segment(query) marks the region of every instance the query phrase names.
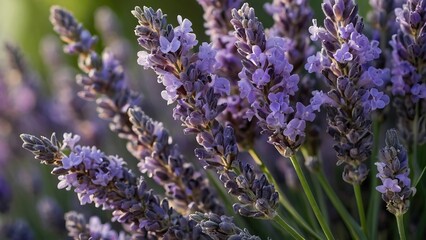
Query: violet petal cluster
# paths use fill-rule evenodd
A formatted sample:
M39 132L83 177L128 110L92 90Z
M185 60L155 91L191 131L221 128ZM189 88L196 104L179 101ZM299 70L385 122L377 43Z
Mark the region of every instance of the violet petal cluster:
M396 20L399 25L398 33L393 36L390 43L393 49L392 54L392 93L395 97L394 104L398 117L398 128L404 140L409 147L415 144L422 144L426 142L426 82L425 78L426 50L424 47L426 43L426 1L416 0L409 0L400 8L395 9ZM417 143L414 143L414 131L417 135ZM418 125L413 128L416 123Z
M170 103L177 103L173 113L174 118L180 120L183 124L185 133L194 133L198 142L203 148L196 149L196 155L201 160L206 161L207 167L216 169L222 181L231 194L244 192L250 196L249 201L241 201L234 205L239 209L243 208L247 211L237 211L241 214L245 212L252 214L246 216L252 216L270 218L275 216L275 208L277 207L278 195L273 186L266 181L261 184L240 184L235 180L234 173L244 179L263 178L256 175L251 175L246 171L238 158L239 153L234 130L230 125L224 126L215 118L227 107L219 102L220 97L230 93L230 85L228 79L215 75L215 61L209 60L215 56L215 50L208 44L202 44L198 54L191 52L197 41L191 27L191 21L178 17L179 26L174 27L167 23L165 15L159 10L155 11L151 8L144 7L143 9L136 7L132 13L138 20L139 24L136 28L135 33L138 37L138 42L145 50L138 53L138 63L146 68L151 68L157 73L159 82L166 86L161 96ZM176 48L165 49L166 45L176 45Z
M171 207L166 199L162 199L150 190L142 177L136 177L130 170L125 167L126 163L120 157L106 155L95 147L82 146L78 145L79 135L65 134L62 143L58 141L54 133L50 139L43 137L39 138L26 134L22 134L23 147L33 153L42 163L53 167L52 174L58 176L58 189L74 189L82 205L89 203L94 203L96 207L100 207L104 210L112 210L113 219L121 223L127 225L130 230L138 233L142 236L170 237L171 239L182 238L193 239L198 234L195 222L185 219ZM67 156L63 151L70 152Z
M79 66L87 75L79 75L78 81L84 88L81 95L87 99L97 99L98 110L100 117L110 121L110 128L119 134L119 136L128 140L128 150L140 161L138 165L141 172L146 173L165 189L169 200L176 210L183 214L188 211L193 212L197 210L211 211L219 214L223 213L223 209L214 192L209 185L204 175L196 171L193 165L184 160L176 146L172 142L167 130L163 128L161 123L154 122L138 108L128 110L132 107L137 107L140 103L140 96L128 88L125 81L125 77L121 63L111 53L105 53L101 60L91 45L71 51L79 55ZM79 46L85 44L84 38L89 32L83 28L69 12L59 7L53 7L51 11L51 20L55 30L59 33L62 39L70 46Z
M220 67L216 68L215 74L228 79L230 83L230 93L221 97L220 102L226 102L226 107L219 116L219 121L226 122L232 125L235 131L237 138L238 145L243 149L247 149L252 148L258 133L256 121L250 121L244 117L245 113L249 109L249 104L245 98L240 97L238 85L238 74L241 70L242 66L241 61L241 57L238 53L235 45L236 39L232 32L233 28L229 21L232 19L232 9L241 7L242 0L223 0L219 1L205 0L198 0L204 11L204 15L206 34L210 36L211 44L216 53L214 59ZM202 48L199 49L201 53Z
M358 7L353 0L327 0L321 6L326 16L323 27L319 27L315 18L313 24L309 29L313 41L321 40L323 49L315 55L308 58L308 62L305 66L306 70L323 74L330 89L328 93L321 96L327 108L328 132L337 143L333 146L337 153L338 165L345 163L343 178L346 182L353 184L359 184L363 182L369 173L365 162L371 154L372 142L372 127L371 112L377 109L383 109L389 102L389 97L377 88L382 86L388 70L379 69L369 66L370 62L378 58L381 52L375 40L371 41L362 33L364 26L361 18L358 14Z
M306 105L300 102L293 102L292 99L298 90L299 76L292 73L293 67L288 61L284 53L290 49L287 38L275 37L266 38L263 26L255 15L254 9L249 7L248 4L244 4L240 10L233 10L233 18L231 22L234 27L236 36L238 40L236 44L239 52L243 57L243 68L239 75L240 96L248 99L251 109L246 114L246 118L251 119L254 117L258 119L260 126L264 132L269 134L269 143L273 144L282 155L288 157L293 156L305 139L305 130L307 122L312 122L315 118L315 111L318 111L321 105L321 99L315 97L311 99L310 104Z
M216 194L209 186L209 184L204 174L196 170L192 164L186 161L180 153L177 145L173 144L172 140L167 130L163 127L162 123L154 121L150 118L139 108L129 109L129 117L133 131L138 135L138 140L145 148L140 150L140 158L145 160L138 163L138 167L142 173L146 173L158 183L165 188L167 197L172 200L173 207L183 213L201 211L219 213L223 213L223 207L217 198Z
M406 149L400 144L396 130L392 129L387 131L385 140L386 146L380 150L379 161L375 163L378 171L377 177L382 181L382 185L376 187L376 190L382 194L382 198L386 203L387 210L396 215L402 215L408 211L410 203L409 198L415 194L416 190L414 187L411 187L411 180L409 176L410 170L408 166L408 157Z
M247 229L241 229L234 224L232 218L227 216L222 215L222 216L212 213L202 213L198 212L190 215L190 218L198 223L204 233L211 237L212 239L217 240L225 239L232 240L260 240L260 238L256 236L250 234Z
M97 216L93 216L89 219L88 223L84 216L85 215L72 211L65 213L65 226L68 232L68 236L74 239L78 239L109 240L127 240L132 239L128 236L127 236L122 232L118 233L111 228L110 224L106 223L102 224L100 220Z

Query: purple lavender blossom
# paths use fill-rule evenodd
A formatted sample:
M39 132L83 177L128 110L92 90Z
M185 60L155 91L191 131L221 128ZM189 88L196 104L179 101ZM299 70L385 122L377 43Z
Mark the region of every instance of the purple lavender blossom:
M189 239L196 238L196 229L193 222L186 220L170 206L166 199L161 199L150 190L143 178L134 176L132 172L126 168L124 160L116 156L107 156L95 147L91 147L76 145L72 148L64 145L57 140L54 133L50 139L44 137L38 138L23 133L21 137L24 142L23 147L33 153L42 163L53 167L52 174L58 176L59 183L58 188L74 189L79 199L81 204L94 203L96 207L102 206L102 210L112 210L113 219L128 226L130 230L146 236L150 234L157 237L171 237L182 236ZM65 168L63 162L64 158L71 158L73 163L80 162L69 168ZM67 156L63 151L69 151L75 156Z
M308 38L308 27L313 15L313 12L309 5L309 1L303 0L273 0L272 3L266 3L264 7L268 13L274 18L274 24L267 33L271 39L271 37L285 37L290 48L285 53L290 64L294 66L294 71L297 72L303 68L304 63L306 60L306 56L312 54L312 49L310 46L310 42Z
M232 218L223 215L221 216L211 213L202 213L198 212L190 215L190 218L198 223L201 228L203 232L213 239L230 239L235 240L239 239L254 240L260 240L260 238L256 236L250 234L247 229L241 229L234 224Z
M172 140L167 131L162 124L151 119L139 108L129 109L129 117L133 131L137 134L141 147L146 148L141 153L140 158L145 160L138 163L138 167L142 173L146 173L158 183L165 188L166 194L172 203L174 208L183 213L189 213L197 211L202 211L218 213L223 213L223 208L214 191L209 187L209 183L203 174L195 169L193 165L185 161L179 151L177 145L173 144Z
M426 129L423 122L417 119L424 119L426 115L426 90L425 73L422 67L425 63L425 57L426 52L423 46L426 44L424 34L426 23L426 2L417 0L408 0L402 7L395 9L396 20L399 25L398 33L394 34L390 43L393 49L392 54L392 93L395 98L394 105L396 109L398 117L398 128L404 141L410 146L414 144L422 144L426 142Z
M210 37L211 45L215 52L215 56L211 58L218 65L214 73L221 77L225 78L229 80L230 92L220 98L219 102L225 102L227 105L226 109L219 115L219 121L223 122L227 122L233 126L237 137L238 145L243 149L248 149L252 148L255 141L255 137L258 136L258 129L255 121L250 121L244 117L245 113L249 110L249 104L246 99L240 96L238 88L238 74L241 70L242 66L241 62L241 58L237 51L235 44L236 39L232 32L232 26L229 21L232 19L231 10L235 8L239 8L242 4L242 0L222 0L218 1L206 0L198 0L204 11L204 15L206 34ZM202 54L202 46L207 44L203 43L199 51L198 55Z
M186 162L180 154L176 146L172 142L167 132L160 123L154 122L139 109L128 111L131 107L135 107L139 105L140 96L133 92L126 86L123 68L111 53L104 53L102 59L90 48L83 48L78 54L80 55L79 64L81 68L88 75L80 75L79 83L84 86L84 90L81 95L90 99L97 98L98 109L100 117L110 121L110 128L129 141L128 146L129 151L140 161L138 165L141 172L146 173L165 189L168 197L175 209L182 213L192 212L196 210L212 211L216 213L223 213L223 209L214 192L209 186L203 175L195 170L192 164ZM88 33L74 18L69 12L58 7L52 7L51 21L58 33L70 31L60 29L71 29L74 33L74 39L67 38L67 44L80 45L81 38L77 37L83 32ZM176 32L176 36L182 36L186 34L185 41L194 42L195 38L189 33L191 25L187 20L179 19L182 25ZM166 84L170 86L165 94L167 98L181 85L173 75L168 75L171 77L165 80ZM79 158L72 154L63 160L64 168L70 168L81 163ZM217 80L218 89L225 92L223 81ZM97 182L101 183L109 180L100 178ZM92 60L86 65L87 56ZM68 138L64 142L69 143Z
M266 181L264 175L258 176L253 173L250 166L244 168L237 156L239 152L234 131L231 126L224 126L215 119L227 106L219 103L221 95L215 91L212 80L216 78L215 74L202 72L198 65L199 56L188 51L193 48L192 41L188 43L186 39L192 39L196 36L186 26L190 26L187 19L179 21L181 25L175 28L167 24L167 20L160 10L156 11L150 8L144 7L143 9L136 7L132 13L138 20L139 24L136 28L135 33L138 37L139 44L146 49L146 53L140 54L145 59L141 62L145 68L152 68L158 75L158 81L164 85L166 90L171 87L169 79L181 82L172 95L166 93L166 100L177 103L173 113L174 118L182 121L186 133L195 133L197 141L203 148L196 149L196 154L199 159L206 161L207 167L216 169L222 182L231 194L239 196L243 193L251 197L249 202L242 202L234 204L234 209L243 216L270 218L275 217L278 198L273 186ZM165 53L161 51L159 40L161 36L171 36L175 36L182 43L179 51ZM239 184L235 181L237 176L250 182L258 181L263 184ZM187 31L181 31L183 27ZM262 195L263 190L266 194Z
M68 236L74 239L94 239L117 240L121 240L130 239L130 237L125 235L123 232L118 233L112 229L108 223L102 224L97 216L93 216L89 219L88 223L85 218L82 214L72 211L65 214L65 225L68 232Z
M400 144L396 130L392 129L387 131L386 136L386 146L381 149L379 157L380 162L376 162L378 172L377 176L382 181L382 185L377 186L376 188L382 195L382 199L386 202L388 211L396 215L401 215L408 211L410 203L409 198L416 193L416 189L411 186L411 181L409 177L410 170L408 166L408 157L406 149Z
M378 89L383 83L384 79L375 79L379 77L384 78L387 70L368 69L370 62L378 58L381 52L375 40L371 41L362 33L363 27L362 19L358 14L358 7L353 0L332 0L323 2L322 9L326 16L323 27L318 27L314 19L314 25L310 29L313 38L322 41L322 50L304 66L310 72L321 72L327 78L326 82L331 90L324 96L323 101L327 108L328 132L336 142L334 146L338 159L337 165L345 163L343 178L347 183L358 184L364 181L368 174L368 170L364 162L370 157L372 144L372 127L371 112L377 109L383 109L389 102L389 97ZM322 58L329 58L323 61Z
M283 52L290 50L290 46L285 38L277 37L270 37L266 39L263 27L255 16L254 9L245 4L240 10L233 10L233 18L231 21L235 30L235 35L238 40L236 44L239 52L243 58L243 68L239 75L240 79L240 89L242 97L246 96L250 104L252 113L248 112L247 119L255 115L258 120L260 126L264 132L269 134L269 143L273 144L282 155L288 157L294 155L297 150L303 142L305 135L306 121L312 122L314 118L303 118L301 114L296 114L295 103L291 101L298 89L299 76L292 73L293 67L288 61ZM306 114L313 114L314 109L299 102L296 104L305 106Z

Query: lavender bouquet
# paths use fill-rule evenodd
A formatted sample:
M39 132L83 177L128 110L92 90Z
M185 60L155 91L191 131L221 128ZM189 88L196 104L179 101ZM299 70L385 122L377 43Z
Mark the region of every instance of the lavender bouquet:
M426 114L426 77L423 68L426 52L426 1L370 1L369 17L364 21L354 0L324 0L316 14L322 21L315 19L313 9L306 0L274 0L264 5L264 10L272 17L273 25L266 27L256 15L261 11L240 0L196 0L203 10L204 25L209 42L199 42L191 21L179 15L175 25L160 8L136 7L130 12L135 18L135 47L120 35L119 21L111 10L102 7L97 14L96 24L108 48L98 52L98 39L64 7L52 6L50 10L50 22L64 44L64 53L76 56L80 71L73 88L60 88L66 81L62 80L67 65L55 51L48 51L56 40L50 39L45 50L57 91L67 96L68 101L59 101L59 106L72 102L83 104L88 101L96 104L97 116L87 115L77 107L59 107L52 113L49 108L33 111L47 118L40 123L53 133L46 136L29 128L14 130L27 132L20 135L25 149L33 153L37 161L50 167L50 173L58 178L57 188L75 191L77 205L93 204L102 214L69 207L64 215L54 199L46 199L39 204L40 211L61 220L53 220L72 239L385 239L422 239L426 236L423 227L426 223L425 188L422 179L425 170ZM154 81L162 89L157 92L172 108L170 116L182 126L167 130L168 123L154 120L157 116L152 110L158 106L128 80L139 75L155 74L157 81L147 76L144 83L157 91ZM27 226L4 224L0 217L2 235L9 239L32 239ZM11 201L9 182L0 176L0 212L6 212ZM127 152L109 154L116 146L100 139L112 138L126 146ZM130 73L129 54L137 57L138 71ZM13 112L5 107L1 117L12 123ZM53 124L55 114L65 116L61 122ZM105 134L105 121L115 136ZM7 78L0 74L0 84L7 86ZM0 91L0 98L10 97L6 91ZM87 134L83 126L91 126L92 134ZM41 101L42 95L34 94L34 99Z

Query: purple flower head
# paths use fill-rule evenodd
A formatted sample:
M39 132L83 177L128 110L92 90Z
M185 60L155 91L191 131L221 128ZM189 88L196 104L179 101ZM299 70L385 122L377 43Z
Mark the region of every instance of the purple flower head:
M376 190L383 194L386 194L389 190L389 192L393 192L398 193L396 192L401 192L401 188L398 184L398 180L396 179L393 180L393 179L386 178L383 182L383 185L378 186L377 185Z
M260 69L256 69L252 76L253 81L257 86L261 87L269 83L270 79L270 75L264 70L259 68Z
M161 92L161 95L163 99L167 100L167 103L170 104L174 102L177 98L178 96L176 92L178 88L182 86L182 83L175 75L171 74L165 74L158 80L165 86L165 90Z
M287 124L285 129L283 133L285 136L289 137L292 141L296 141L296 137L301 136L305 136L305 132L304 131L306 127L306 122L303 120L296 118L294 118Z
M181 42L175 37L171 40L169 40L165 37L164 36L160 36L159 43L160 41L160 49L163 53L167 53L171 52L173 53L177 51L180 47L181 46Z
M358 83L360 86L371 87L379 87L390 80L390 73L389 69L380 69L370 66L367 71L366 71L362 74Z
M74 135L71 133L64 133L63 136L64 140L63 141L64 144L62 146L63 148L68 147L71 149L75 149L74 148L79 141L80 141L81 137L78 135Z
M356 31L354 27L353 23L349 23L348 25L340 27L339 29L339 33L340 37L346 40L348 40L350 37L352 33Z
M415 194L416 189L411 186L411 181L409 177L408 156L404 147L400 144L396 130L392 129L387 131L385 140L386 146L382 148L379 156L380 162L375 163L378 171L377 177L382 181L382 185L377 186L376 188L382 195L382 199L387 203L387 210L394 214L403 214L409 209L409 200L410 196Z
M217 51L212 48L211 44L210 44L203 42L201 46L199 48L198 57L199 59L197 64L201 71L203 71L209 73L214 73L219 66L218 67L219 62L216 59L216 55Z
M255 65L259 67L263 67L265 65L266 57L265 53L261 50L259 46L255 45L252 48L252 53L251 53L247 55L247 59L251 60Z
M371 88L369 92L370 98L369 96L370 100L369 102L371 110L382 109L388 105L390 101L390 99L387 95L380 91L375 88Z
M350 52L349 45L345 43L345 44L342 45L340 49L339 48L333 56L337 61L341 63L345 63L350 61L353 60L353 56Z
M230 93L231 89L229 80L225 78L219 77L215 77L212 83L215 94L216 93L227 96L231 94Z
M309 33L311 34L310 39L313 41L317 41L319 39L319 35L320 33L324 33L325 32L324 29L317 26L317 19L313 19L312 22L313 25L309 27Z
M71 153L68 157L64 157L62 161L63 165L64 168L67 169L71 169L71 168L76 166L80 164L83 160L84 159L80 156L75 154L76 153Z

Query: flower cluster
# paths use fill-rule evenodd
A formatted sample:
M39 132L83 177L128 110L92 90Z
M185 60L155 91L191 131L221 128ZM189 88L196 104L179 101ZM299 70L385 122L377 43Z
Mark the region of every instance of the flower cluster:
M323 95L323 100L327 108L328 132L336 142L334 148L337 152L338 164L346 163L342 177L347 183L359 184L367 178L368 170L364 162L370 157L372 144L371 119L371 112L377 109L383 109L389 102L389 97L378 89L384 83L388 70L378 69L368 65L371 61L378 58L381 51L376 40L371 41L362 33L364 25L361 18L358 14L358 6L351 0L331 0L322 4L322 8L326 16L323 27L318 27L316 19L313 20L313 24L309 29L313 41L321 40L323 49L315 55L308 58L308 62L304 67L310 72L322 73L325 77L330 88L329 92Z
M204 12L204 26L211 43L199 42L191 21L178 15L176 25L171 24L161 9L135 7L131 12L138 22L135 31L139 48L137 63L143 67L131 74L125 65L134 51L128 41L122 37L118 18L107 7L97 11L94 23L107 47L101 53L96 50L97 37L90 32L68 11L58 6L51 7L50 18L54 30L64 43L64 53L77 56L80 73L75 81L68 81L76 74L60 54L58 41L47 37L41 46L49 78L54 79L51 97L43 94L16 47L6 46L11 70L0 70L0 212L14 217L0 220L0 238L24 239L65 237L66 231L72 239L171 239L250 239L291 237L295 239L374 239L393 234L393 230L376 228L378 224L391 224L388 218L379 218L380 193L388 211L395 215L400 238L405 239L403 215L411 208L410 219L404 220L419 231L409 233L411 239L423 237L424 209L425 190L421 180L426 168L421 160L425 152L421 145L426 141L426 84L424 80L426 57L426 0L370 0L371 10L367 19L374 23L365 28L355 0L324 0L321 6L325 17L321 27L313 17L314 13L307 0L272 0L263 6L274 22L269 28L263 25L252 7L240 0L196 0ZM40 219L38 225L48 231L45 236L17 216L15 206L26 206L15 181L10 181L7 175L16 171L5 164L5 159L21 156L22 150L13 149L17 141L7 139L18 131L33 132L20 135L23 148L33 153L36 160L52 169L50 173L58 178L57 189L72 190L77 197L72 200L81 205L91 204L110 214L110 221L95 216L91 210L79 209L64 214L73 203L56 199L46 194L35 174L18 173L19 181L28 184ZM141 73L142 68L153 70L162 90L151 92L173 106L172 117L182 126L184 134L194 136L195 141L182 142L166 129L167 122L156 121L148 115L156 105L142 101L142 95L127 83ZM105 123L127 146L132 162L100 150L116 151L116 146L105 146ZM342 188L334 185L351 183L359 216L355 218ZM378 148L382 124L397 124L402 137L398 139L396 130L387 130L384 148ZM344 166L341 181L331 181L336 162ZM368 162L379 171L371 170L368 192L360 187L369 174ZM289 190L281 181L297 176L294 185L301 184ZM58 140L55 133L46 139L47 126L64 135ZM194 162L183 154L188 150L199 160ZM325 123L318 116L322 107L326 110ZM289 158L293 168L287 162L272 161L277 158ZM94 101L97 111L92 111L86 101ZM409 146L406 150L400 139Z
M70 190L72 187L77 194L81 204L93 203L105 210L111 210L114 218L119 222L128 225L129 229L136 234L143 236L153 235L159 237L172 237L185 236L191 239L197 230L194 223L185 219L172 208L170 208L167 199L161 199L150 190L142 177L137 178L126 166L125 161L117 156L106 155L95 147L81 146L77 144L80 138L78 135L65 134L62 143L58 141L54 134L50 139L43 137L39 138L24 134L20 136L24 142L23 147L33 153L42 163L53 167L52 174L58 176L58 188ZM69 155L65 155L64 151L70 151Z
M118 233L110 228L112 227L108 223L104 224L101 223L99 218L95 216L91 217L88 223L83 215L73 211L66 213L64 217L66 222L65 225L68 232L68 236L72 237L74 239L95 239L116 240L120 240L131 239L122 232Z
M198 213L190 215L190 218L199 223L204 232L208 234L212 239L225 239L236 240L240 239L249 240L260 240L260 238L256 236L252 236L246 229L242 230L234 224L232 218L225 216L220 216L216 214L210 213Z
M219 213L223 212L222 206L218 201L213 190L208 186L208 182L203 178L203 174L197 172L192 164L186 162L166 130L162 127L161 123L155 122L147 116L140 108L129 109L138 105L140 97L126 86L124 75L120 62L112 55L108 53L104 54L107 58L99 59L91 45L84 48L86 50L78 52L80 68L88 74L79 77L86 80L78 82L85 87L82 96L97 98L98 109L100 117L110 121L112 130L116 131L123 138L129 140L128 149L140 161L138 165L142 173L147 173L160 185L165 188L167 195L176 209L183 213L187 211L191 212L204 210ZM51 17L52 23L59 34L67 33L67 29L73 30L73 36L80 36L84 33L92 35L81 26L68 11L58 7L53 7ZM83 37L68 37L61 35L62 39L66 39L67 47L85 45Z
M244 116L249 108L249 104L246 99L240 96L238 88L238 83L239 79L238 74L242 69L241 57L238 53L235 45L236 39L232 31L233 29L230 23L232 9L241 7L242 0L226 0L220 1L202 0L198 0L199 4L203 7L206 31L206 34L210 36L211 44L215 52L214 60L216 61L218 66L214 72L219 76L224 77L229 80L230 86L230 91L227 95L220 98L219 102L226 102L226 107L219 116L219 121L228 123L232 125L234 129L238 145L244 149L249 149L253 147L255 139L258 135L258 131L256 121L250 121Z
M272 185L267 181L265 176L254 174L252 166L243 164L238 158L238 148L234 131L230 125L223 126L216 118L227 106L219 103L220 96L225 96L230 93L230 84L228 79L216 75L214 70L218 67L213 60L215 56L215 51L212 46L205 43L201 45L197 55L191 52L197 41L191 27L192 23L187 19L178 18L179 26L173 28L167 21L165 15L159 10L155 11L146 7L142 9L138 7L132 13L138 20L139 24L136 28L135 32L138 37L139 44L146 50L138 53L138 63L146 68L152 68L158 75L158 81L166 87L161 96L170 104L176 102L173 114L174 118L181 121L185 127L184 133L195 133L197 141L203 148L196 149L196 154L199 159L206 161L208 167L216 169L220 178L228 192L238 197L240 203L234 204L234 209L240 214L246 216L272 218L275 216L278 199L278 194Z
M290 99L294 96L298 89L299 76L292 73L293 67L288 61L284 53L288 51L291 47L288 43L285 38L277 37L272 37L266 39L263 26L255 16L254 9L249 7L247 3L239 10L233 10L233 18L231 22L235 29L235 34L238 40L236 44L239 52L243 57L243 68L239 75L240 79L239 84L241 97L248 99L251 109L245 113L248 120L256 116L263 131L270 135L269 142L274 145L282 155L288 157L294 155L297 150L304 141L305 135L306 122L312 122L315 117L314 112L320 109L321 103L320 98L316 97L311 100L311 104L305 105L300 102L293 104Z
M386 202L387 210L396 215L401 215L407 212L410 204L409 198L415 194L416 190L414 187L411 187L411 181L409 177L408 157L406 149L400 144L396 130L390 130L386 132L386 146L381 149L379 159L381 161L376 163L378 172L377 176L382 181L382 185L375 187L382 195L383 200Z
M426 118L426 86L424 66L426 62L425 58L426 50L423 48L426 43L425 35L426 17L426 2L417 0L409 0L400 8L395 9L396 20L399 25L398 33L393 36L391 42L392 50L392 63L393 67L392 72L392 93L395 97L394 103L398 116L398 127L404 139L410 147L415 144L421 144L426 142L426 131L424 119Z

